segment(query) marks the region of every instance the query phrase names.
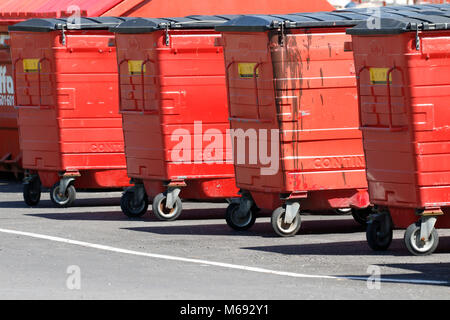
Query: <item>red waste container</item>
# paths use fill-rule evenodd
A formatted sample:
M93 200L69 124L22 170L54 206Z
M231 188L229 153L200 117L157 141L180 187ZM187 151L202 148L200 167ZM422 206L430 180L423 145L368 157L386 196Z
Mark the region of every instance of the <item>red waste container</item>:
M23 155L23 167L27 170L24 187L24 200L29 205L35 205L40 201L41 185L51 188L50 196L53 202L60 206L70 206L76 198L76 188L94 189L99 188L116 188L128 186L129 182L126 172L121 116L118 112L118 85L116 55L114 44L114 34L109 32L108 28L124 22L127 18L82 18L74 24L66 19L32 19L9 27L11 38L11 52L14 70L15 90L15 98L17 105L21 148Z
M281 236L294 236L301 226L300 210L351 209L356 221L364 224L370 211L361 134L358 127L357 92L351 41L351 37L345 34L345 29L369 18L369 13L343 12L243 16L215 28L222 32L229 92L229 113L234 144L234 160L237 185L241 190L241 202L230 203L225 217L229 226L237 230L246 230L254 224L258 208L274 210L271 222L276 233Z
M450 99L450 16L448 12L404 12L380 18L378 22L378 28L369 28L363 24L347 31L352 34L355 61L359 82L360 113L366 162L367 177L371 202L377 206L379 213L371 216L367 232L368 245L375 250L387 250L392 240L393 227L406 228L404 240L409 251L416 255L432 254L438 244L438 235L435 228L450 228L450 111L448 107Z
M214 30L214 26L228 21L232 16L192 16L187 18L149 19L141 18L129 21L113 29L116 34L117 55L120 78L120 109L122 114L128 173L135 185L124 193L122 200L122 211L129 216L141 216L147 211L148 197L153 198L153 211L160 220L174 220L181 214L182 206L180 198L206 200L236 197L237 192L227 130L229 130L223 49L214 45L221 35Z

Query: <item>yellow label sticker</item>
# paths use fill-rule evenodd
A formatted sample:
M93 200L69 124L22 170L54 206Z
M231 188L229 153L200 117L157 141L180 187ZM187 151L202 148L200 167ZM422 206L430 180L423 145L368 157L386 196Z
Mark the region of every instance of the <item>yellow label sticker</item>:
M23 59L23 68L24 72L28 73L33 72L38 72L40 64L39 59Z
M373 85L374 84L387 84L387 77L388 71L391 69L387 68L370 68L370 79ZM392 83L392 72L389 76L389 82Z
M133 75L134 74L141 74L143 70L144 74L146 72L146 68L145 64L143 69L142 71L143 60L129 60L128 62L128 66L129 74Z
M253 78L255 73L255 68L257 64L258 63L239 63L238 66L238 70L240 78ZM259 68L257 68L256 71L256 75L258 78L259 74Z

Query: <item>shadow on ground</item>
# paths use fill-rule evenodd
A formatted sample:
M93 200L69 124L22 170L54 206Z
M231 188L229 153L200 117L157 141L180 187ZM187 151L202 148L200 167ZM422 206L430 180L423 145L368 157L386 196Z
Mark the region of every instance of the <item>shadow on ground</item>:
M420 285L429 285L450 287L450 263L398 263L396 264L378 264L372 265L380 267L379 272L367 276L355 275L345 275L343 276L337 275L337 277L343 277L353 279L353 280L368 281L373 285L379 275L381 281L380 285L380 289L382 289L382 282L395 283L404 283ZM387 268L405 270L407 273L392 273L388 274L382 269ZM371 268L370 274L375 269ZM441 297L445 299L447 297Z
M160 226L154 226L130 228L128 230L166 235L228 235L251 236L259 236L269 238L279 238L273 230L270 222L256 222L249 230L243 231L236 231L228 227L223 216L223 209L221 215L218 213L215 218L223 219L223 223L219 224L195 225L185 225L181 226L172 224L168 225L162 222ZM302 224L302 228L298 235L307 234L345 233L363 232L365 229L351 219L338 220L312 221L306 221ZM205 219L205 216L190 214L188 220ZM201 211L197 209L191 211Z
M329 242L325 243L311 244L285 245L267 246L247 247L241 249L252 250L275 253L286 255L311 255L344 256L364 255L379 256L411 256L411 255L404 245L403 239L394 239L388 250L384 251L374 251L370 249L366 241ZM438 247L434 254L446 253L450 253L450 237L441 237L439 243ZM448 268L447 272L450 271Z

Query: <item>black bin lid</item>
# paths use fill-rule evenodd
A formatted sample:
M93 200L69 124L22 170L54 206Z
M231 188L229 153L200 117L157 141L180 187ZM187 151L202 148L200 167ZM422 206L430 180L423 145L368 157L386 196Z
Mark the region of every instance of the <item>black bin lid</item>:
M238 17L240 15L190 15L192 16L173 18L133 18L119 25L110 28L111 32L128 34L149 33L159 30L168 29L213 29L218 26Z
M447 5L434 5L434 10L422 10L416 11L412 10L392 11L386 14L382 14L378 17L379 21L377 26L366 23L361 23L354 27L346 30L348 34L357 35L395 34L420 30L445 30L450 29L450 7Z
M366 21L370 15L366 13L347 10L349 11L342 11L306 13L297 13L282 15L244 15L216 27L216 31L228 32L226 31L237 32L262 32L274 29L278 29L283 23L286 28L330 27L347 27L354 26L362 21Z
M352 8L327 12L303 13L298 13L283 15L244 15L216 27L216 31L228 32L262 32L274 29L278 29L282 25L286 28L302 28L325 27L354 27L360 24L363 24L374 16L374 13L379 12L381 17L388 18L392 17L395 18L395 14L406 16L421 12L439 12L443 15L450 11L450 5L427 5L405 6L388 6L373 8Z
M124 22L132 18L118 17L81 17L78 22L71 18L55 18L43 19L35 18L24 21L8 27L8 31L20 31L43 32L49 32L59 30L107 30Z

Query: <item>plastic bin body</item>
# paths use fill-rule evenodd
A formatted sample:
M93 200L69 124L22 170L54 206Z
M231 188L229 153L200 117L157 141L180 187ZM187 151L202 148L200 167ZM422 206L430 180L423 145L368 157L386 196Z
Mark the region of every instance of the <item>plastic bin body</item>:
M125 140L128 175L136 181L142 181L149 197L153 197L170 187L182 187L182 197L194 199L229 198L237 196L237 192L227 130L229 129L225 80L225 72L222 48L214 45L220 34L211 29L191 29L177 30L171 29L137 34L116 34L120 75L121 108ZM210 155L209 151L212 147L217 151ZM184 148L184 153L178 153L180 148Z
M65 30L64 35L58 30L49 32L37 32L11 31L11 49L15 73L14 71L21 148L23 155L23 167L39 174L43 186L50 187L59 181L61 175L70 175L79 176L74 185L79 188L116 188L130 185L126 172L121 117L118 111L118 91L116 53L113 43L114 35L106 30Z
M279 131L279 154L278 171L274 174L263 174L261 169L269 167L258 159L257 163L238 162L238 146L234 158L237 186L250 192L258 207L272 210L280 206L287 199L300 199L302 209L363 208L369 205L364 167L365 166L361 135L358 125L357 92L353 58L351 50L351 38L345 34L345 27L317 28L290 28L283 35L279 30L259 31L223 31L223 39L229 91L229 109L232 129L257 132L258 141L265 141L259 135L260 130L266 131L268 137L273 130ZM244 145L246 155L252 153L252 144L237 138L236 144ZM292 14L285 18L295 20ZM266 149L270 150L270 140Z
M20 161L21 157L19 143L19 138L17 124L17 113L14 107L14 90L12 66L9 46L8 42L9 36L6 29L3 31L0 25L0 170L18 172L21 166Z
M380 206L388 207L396 227L404 228L418 220L414 209L440 209L447 214L437 219L437 227L450 227L450 111L448 107L450 96L450 30L421 31L419 35L419 49L416 48L416 32L408 32L395 34L364 36L354 35L353 39L356 68L359 74L360 113L367 167L367 176L371 202Z

